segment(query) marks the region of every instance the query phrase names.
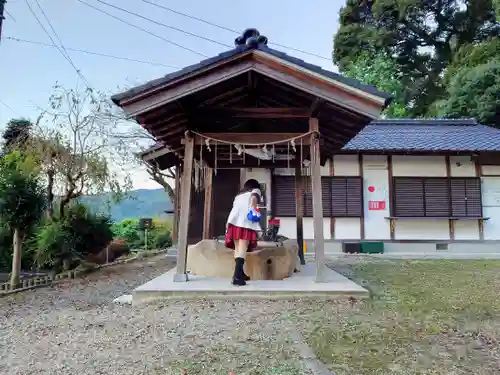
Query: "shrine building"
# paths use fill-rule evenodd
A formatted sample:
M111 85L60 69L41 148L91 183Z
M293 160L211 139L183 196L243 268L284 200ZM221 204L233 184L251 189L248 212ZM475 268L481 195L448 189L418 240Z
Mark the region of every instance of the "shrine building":
M190 157L194 165L191 178L188 243L195 243L203 238L213 238L224 234L226 221L233 199L246 179L254 178L261 182L265 195L263 210L267 218L280 219L280 234L290 238L315 239L314 227L322 231L325 249L339 249L343 242L382 241L391 249L391 244L413 243L440 249L453 244L484 244L500 242L500 130L480 124L472 119L381 119L381 112L390 102L390 96L372 87L290 56L267 46L267 39L254 31L236 40L234 49L114 96L113 101L155 137L158 143L142 154L143 160L162 169L173 168L177 170L176 191L181 191L181 176L185 168L187 133L194 142ZM315 188L315 157L318 157L320 188ZM314 190L321 195L321 207L314 208ZM317 155L314 150L314 135L319 139ZM175 210L182 212L179 197L175 203ZM322 217L314 222L314 212L321 212Z

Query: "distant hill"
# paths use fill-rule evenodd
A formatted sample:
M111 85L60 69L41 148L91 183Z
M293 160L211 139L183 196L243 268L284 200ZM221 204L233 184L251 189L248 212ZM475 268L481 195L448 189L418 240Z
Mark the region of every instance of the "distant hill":
M94 196L87 196L82 198L82 202L86 204L95 212L110 213L112 220L116 221L120 221L127 218L146 217L151 217L167 216L164 211L173 210L173 204L164 190L160 189L149 190L145 189L139 189L129 192L130 198L122 201L118 204L112 205L109 212L107 204L110 200L110 195L106 194Z

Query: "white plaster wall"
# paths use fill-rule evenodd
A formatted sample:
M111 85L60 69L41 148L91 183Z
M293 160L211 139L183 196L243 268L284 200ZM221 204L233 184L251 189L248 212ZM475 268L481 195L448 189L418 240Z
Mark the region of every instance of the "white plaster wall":
M335 176L359 176L359 160L358 155L335 155L333 159L333 170Z
M492 165L485 165L481 167L482 171L482 174L483 176L492 175L500 176L500 166Z
M449 231L449 220L407 220L401 219L396 221L395 240L450 240Z
M450 156L450 171L451 177L476 177L476 169L474 161L472 160L470 156Z
M276 175L285 176L294 176L295 174L295 168L275 168L274 170L274 174ZM321 166L320 169L321 176L329 176L330 174L330 169L331 161L329 160L328 159L324 166ZM302 175L310 175L310 168L304 168L302 173L304 174Z
M334 218L334 236L336 240L357 240L361 239L361 227L360 218Z
M455 240L480 240L479 231L479 224L477 220L458 220L454 222L454 234Z
M446 177L447 173L446 166L446 160L444 156L434 156L394 155L392 158L392 170L393 176L403 176L414 177L418 176L429 177Z
M387 157L382 155L364 155L363 159L364 231L366 240L390 240L390 223L385 217L390 216L389 205L389 187ZM484 240L500 240L500 166L482 166L482 173L487 176L491 175L499 177L482 177L484 216L491 218L484 223ZM395 222L396 229L395 234L395 240L427 240L450 241L448 220L408 220L400 219ZM393 164L393 176L400 176L446 177L446 161L444 156L398 156L392 156ZM361 224L359 218L334 218L334 238L338 240L351 240L360 239L361 231ZM335 175L343 175L352 176L359 175L358 155L336 155L332 162ZM457 220L455 224L455 240L479 240L479 233L478 222L474 220ZM472 177L476 175L474 163L467 157L450 157L451 166L450 171L452 177ZM267 197L268 208L270 208L271 196L271 175L270 170L254 168L250 170L245 170L242 178L255 178L268 184ZM296 221L295 217L282 218L280 233L290 238L296 238ZM386 211L368 211L368 200L386 200ZM304 239L313 239L313 218L304 218ZM325 239L332 239L330 218L323 218ZM284 169L275 169L275 174L284 175L294 175L294 169ZM330 162L321 168L321 174L325 176L330 175ZM492 189L498 192L498 198L492 198ZM372 193L367 191L369 186L373 186L377 189Z
M279 234L280 234L289 238L297 238L296 225L296 217L275 217L280 220L280 229ZM313 222L313 218L303 218L303 231L304 239L308 240L314 238ZM330 218L323 218L323 230L325 239L331 239Z

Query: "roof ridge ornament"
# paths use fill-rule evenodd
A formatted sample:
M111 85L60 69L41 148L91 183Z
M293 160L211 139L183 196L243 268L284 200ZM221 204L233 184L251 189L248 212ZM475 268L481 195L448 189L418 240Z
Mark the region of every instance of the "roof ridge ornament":
M256 47L260 45L266 46L268 42L268 38L260 34L258 30L254 28L249 28L244 30L241 36L237 37L234 42L236 47L245 45L249 47Z

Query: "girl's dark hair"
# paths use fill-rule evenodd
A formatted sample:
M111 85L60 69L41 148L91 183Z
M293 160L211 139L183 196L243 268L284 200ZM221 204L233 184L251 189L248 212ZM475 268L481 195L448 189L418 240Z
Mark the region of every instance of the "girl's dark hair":
M242 191L245 192L251 191L254 189L260 189L260 183L255 179L248 179L244 184Z

